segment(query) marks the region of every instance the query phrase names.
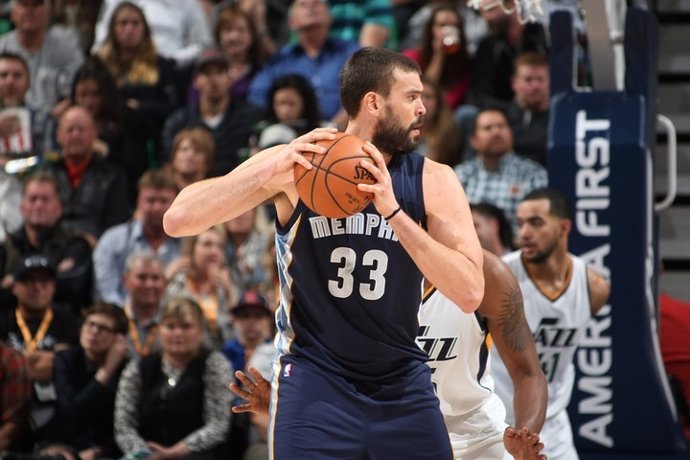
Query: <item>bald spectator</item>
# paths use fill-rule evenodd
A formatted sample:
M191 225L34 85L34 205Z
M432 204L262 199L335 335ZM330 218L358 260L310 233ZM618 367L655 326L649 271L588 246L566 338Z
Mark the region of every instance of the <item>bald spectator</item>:
M125 269L126 261L130 254L139 251L149 251L161 257L166 265L180 257L180 240L168 236L162 227L163 216L174 200L178 191L176 183L170 174L162 170L148 170L140 179L135 218L111 228L100 239L94 251L94 258L97 298L109 302L124 306L126 295L122 280L122 275Z
M469 203L487 202L495 205L505 213L513 228L514 233L517 234L517 225L515 215L518 203L528 193L534 189L546 186L548 181L547 172L541 165L531 160L520 157L514 153L512 132L505 114L501 109L490 108L480 111L475 122L475 129L470 141L477 155L455 167L455 171L464 187Z
M52 107L53 114L57 115L64 109L66 100L69 95L72 78L84 59L78 45L72 36L61 27L49 27L50 11L50 0L12 0L11 5L11 19L16 29L0 37L0 52L9 51L21 55L28 64L31 84L27 97L27 104L32 107ZM64 102L58 106L59 101Z
M62 149L60 159L48 166L55 175L60 185L61 200L64 210L63 218L66 223L84 232L94 247L98 238L107 228L127 220L130 214L128 199L128 187L125 173L118 167L109 163L94 152L94 143L98 137L97 128L90 113L84 107L71 107L65 111L60 120L57 132L57 140Z
M516 58L514 65L515 69L512 81L512 88L516 95L506 110L514 135L515 150L518 155L531 159L545 166L547 161L547 144L550 96L550 73L548 57L534 52L522 54Z

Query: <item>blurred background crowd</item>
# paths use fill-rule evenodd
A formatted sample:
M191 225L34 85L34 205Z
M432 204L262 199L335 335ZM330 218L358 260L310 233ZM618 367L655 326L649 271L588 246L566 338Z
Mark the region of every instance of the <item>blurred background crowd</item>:
M346 59L361 46L381 46L399 50L419 63L423 76L426 114L419 152L455 169L468 195L482 245L500 255L513 249L516 205L530 190L547 185L546 141L549 116L549 67L546 17L554 9L568 9L580 18L576 0L543 0L544 15L535 22L523 22L513 0L482 0L477 11L461 0L99 0L14 0L0 2L0 386L0 450L16 457L61 455L68 460L124 457L267 459L265 417L230 414L232 370L243 370L251 363L269 376L273 354L273 312L277 301L272 208L262 206L191 238L175 239L164 234L161 218L181 188L204 178L225 174L260 149L287 142L318 126L346 127L347 119L338 98L338 74ZM582 58L577 77L585 84L589 74ZM584 54L588 46L583 37L578 44Z

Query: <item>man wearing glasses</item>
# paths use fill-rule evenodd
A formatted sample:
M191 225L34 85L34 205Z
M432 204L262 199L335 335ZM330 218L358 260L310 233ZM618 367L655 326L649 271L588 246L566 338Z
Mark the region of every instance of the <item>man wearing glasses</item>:
M126 336L129 321L121 307L112 304L98 303L87 310L80 334L80 347L60 351L56 354L54 379L57 395L58 412L56 418L64 429L57 440L71 448L73 454L77 455L83 460L91 460L97 458L117 458L121 455L113 440L113 417L115 393L121 372L127 360L128 348Z

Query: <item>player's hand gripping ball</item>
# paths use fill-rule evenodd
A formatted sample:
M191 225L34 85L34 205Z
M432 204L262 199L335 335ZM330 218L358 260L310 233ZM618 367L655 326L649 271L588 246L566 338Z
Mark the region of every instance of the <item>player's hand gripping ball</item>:
M318 144L327 148L327 152L323 155L306 152L305 157L314 166L310 171L298 164L294 167L294 179L297 191L301 199L311 210L320 215L333 218L341 218L358 213L367 207L373 198L373 194L361 191L356 186L360 183L372 184L376 182L372 174L361 165L362 158L373 163L369 154L361 149L365 142L355 136L339 132L334 140L319 141Z

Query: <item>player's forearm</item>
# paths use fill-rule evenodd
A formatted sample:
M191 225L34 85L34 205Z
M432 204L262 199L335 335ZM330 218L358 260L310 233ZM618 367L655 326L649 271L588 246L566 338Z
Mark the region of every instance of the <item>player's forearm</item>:
M516 428L527 427L530 431L538 433L541 429L545 418L547 402L547 391L546 382L543 374L539 369L538 374L523 377L519 381L514 383L514 399L513 399L515 418L515 424Z
M255 161L246 166L242 165L225 176L209 179L194 183L185 188L180 192L171 206L164 216L163 225L166 233L174 237L179 237L197 234L212 226L229 220L264 202L271 194L267 186L274 175L275 168L273 163L269 160Z
M459 251L448 247L434 239L406 214L400 212L389 221L400 242L423 274L425 278L465 312L474 312L478 307L484 294L484 280L480 260L478 264Z

